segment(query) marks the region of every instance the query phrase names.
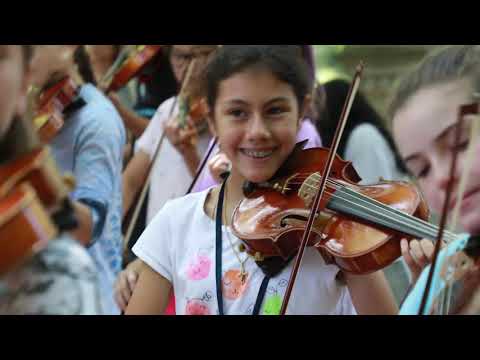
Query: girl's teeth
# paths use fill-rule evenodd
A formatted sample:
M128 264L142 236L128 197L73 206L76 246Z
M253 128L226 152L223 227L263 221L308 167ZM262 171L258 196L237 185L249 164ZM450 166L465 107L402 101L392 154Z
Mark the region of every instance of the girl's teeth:
M244 150L244 153L248 156L256 158L265 158L269 156L274 152L272 151L254 151Z

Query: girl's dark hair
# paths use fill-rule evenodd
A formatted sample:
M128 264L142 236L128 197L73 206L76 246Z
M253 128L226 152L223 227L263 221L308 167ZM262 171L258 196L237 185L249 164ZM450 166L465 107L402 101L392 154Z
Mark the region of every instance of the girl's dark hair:
M351 133L359 126L365 124L369 124L373 126L380 132L387 142L395 156L398 169L405 173L406 171L393 138L387 129L382 118L369 103L362 93L358 93L353 104L349 120L346 126L343 138L339 146L338 154L344 158L348 140ZM334 80L324 85L326 96L326 103L317 123L317 128L322 137L325 146L330 147L334 137L337 125L341 115L350 87L348 82L341 80Z
M307 95L311 93L313 84L307 64L302 59L298 45L225 45L217 51L217 53L206 69L206 81L207 99L209 106L213 109L216 103L220 83L233 75L244 71L248 69L255 68L265 69L271 72L275 77L291 86L294 92L300 106L302 106Z
M139 80L136 87L137 99L136 109L151 108L157 109L164 101L174 96L178 93L179 87L169 60L172 45L167 45L142 71L139 76ZM141 91L141 87L145 86L145 92Z

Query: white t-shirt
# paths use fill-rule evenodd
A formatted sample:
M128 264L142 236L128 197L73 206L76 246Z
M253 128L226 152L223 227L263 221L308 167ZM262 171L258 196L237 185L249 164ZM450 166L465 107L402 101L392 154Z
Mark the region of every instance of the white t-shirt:
M160 151L153 167L149 198L147 217L147 224L150 223L158 212L165 204L169 200L184 196L193 179L182 156L169 141L165 137ZM175 102L175 98L171 98L161 105L152 119L148 127L137 143L136 148L137 151L142 151L153 158L157 146L163 133L164 125L169 119L172 107ZM211 138L210 134L207 132L199 136L197 148L201 157L208 149L208 145ZM179 114L178 103L173 112L172 117Z
M386 140L383 136L373 125L367 124L362 124L354 129L348 140L345 153L345 160L351 161L362 179L362 184L373 184L379 182L380 176L387 180L401 180L402 176L396 166L395 156Z
M215 247L216 241L215 222L205 214L204 205L210 190L168 202L152 222L133 249L134 253L155 271L172 283L176 299L176 311L178 315L219 315L216 291L216 276ZM347 287L339 284L336 278L339 271L338 266L326 265L317 250L307 249L301 270L293 292L288 314L301 315L356 315ZM223 227L223 265L222 274L224 305L224 312L228 315L251 315L264 277L263 273L251 258L245 265L249 276L244 286L239 279L240 264L232 248L231 241L237 250L240 242L229 229ZM279 315L282 301L290 276L293 263L279 275L270 281L260 313L264 315ZM240 255L242 261L247 257L244 253Z

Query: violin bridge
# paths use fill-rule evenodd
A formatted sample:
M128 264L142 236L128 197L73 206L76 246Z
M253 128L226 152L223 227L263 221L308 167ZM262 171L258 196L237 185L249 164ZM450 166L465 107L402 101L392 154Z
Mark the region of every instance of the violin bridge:
M313 204L320 182L321 178L318 173L314 173L307 178L302 184L300 188L298 193L299 197L303 200L306 206L309 207Z

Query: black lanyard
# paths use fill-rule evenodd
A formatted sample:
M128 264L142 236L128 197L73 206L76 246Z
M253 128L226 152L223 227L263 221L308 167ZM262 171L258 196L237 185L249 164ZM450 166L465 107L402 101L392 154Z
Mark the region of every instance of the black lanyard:
M224 314L222 284L222 263L223 243L222 222L222 218L224 201L226 182L226 180L222 186L219 196L216 217L216 277L217 297L219 313L222 317ZM255 304L252 316L259 316L261 306L265 297L270 278L271 277L265 277L260 288L256 303Z

